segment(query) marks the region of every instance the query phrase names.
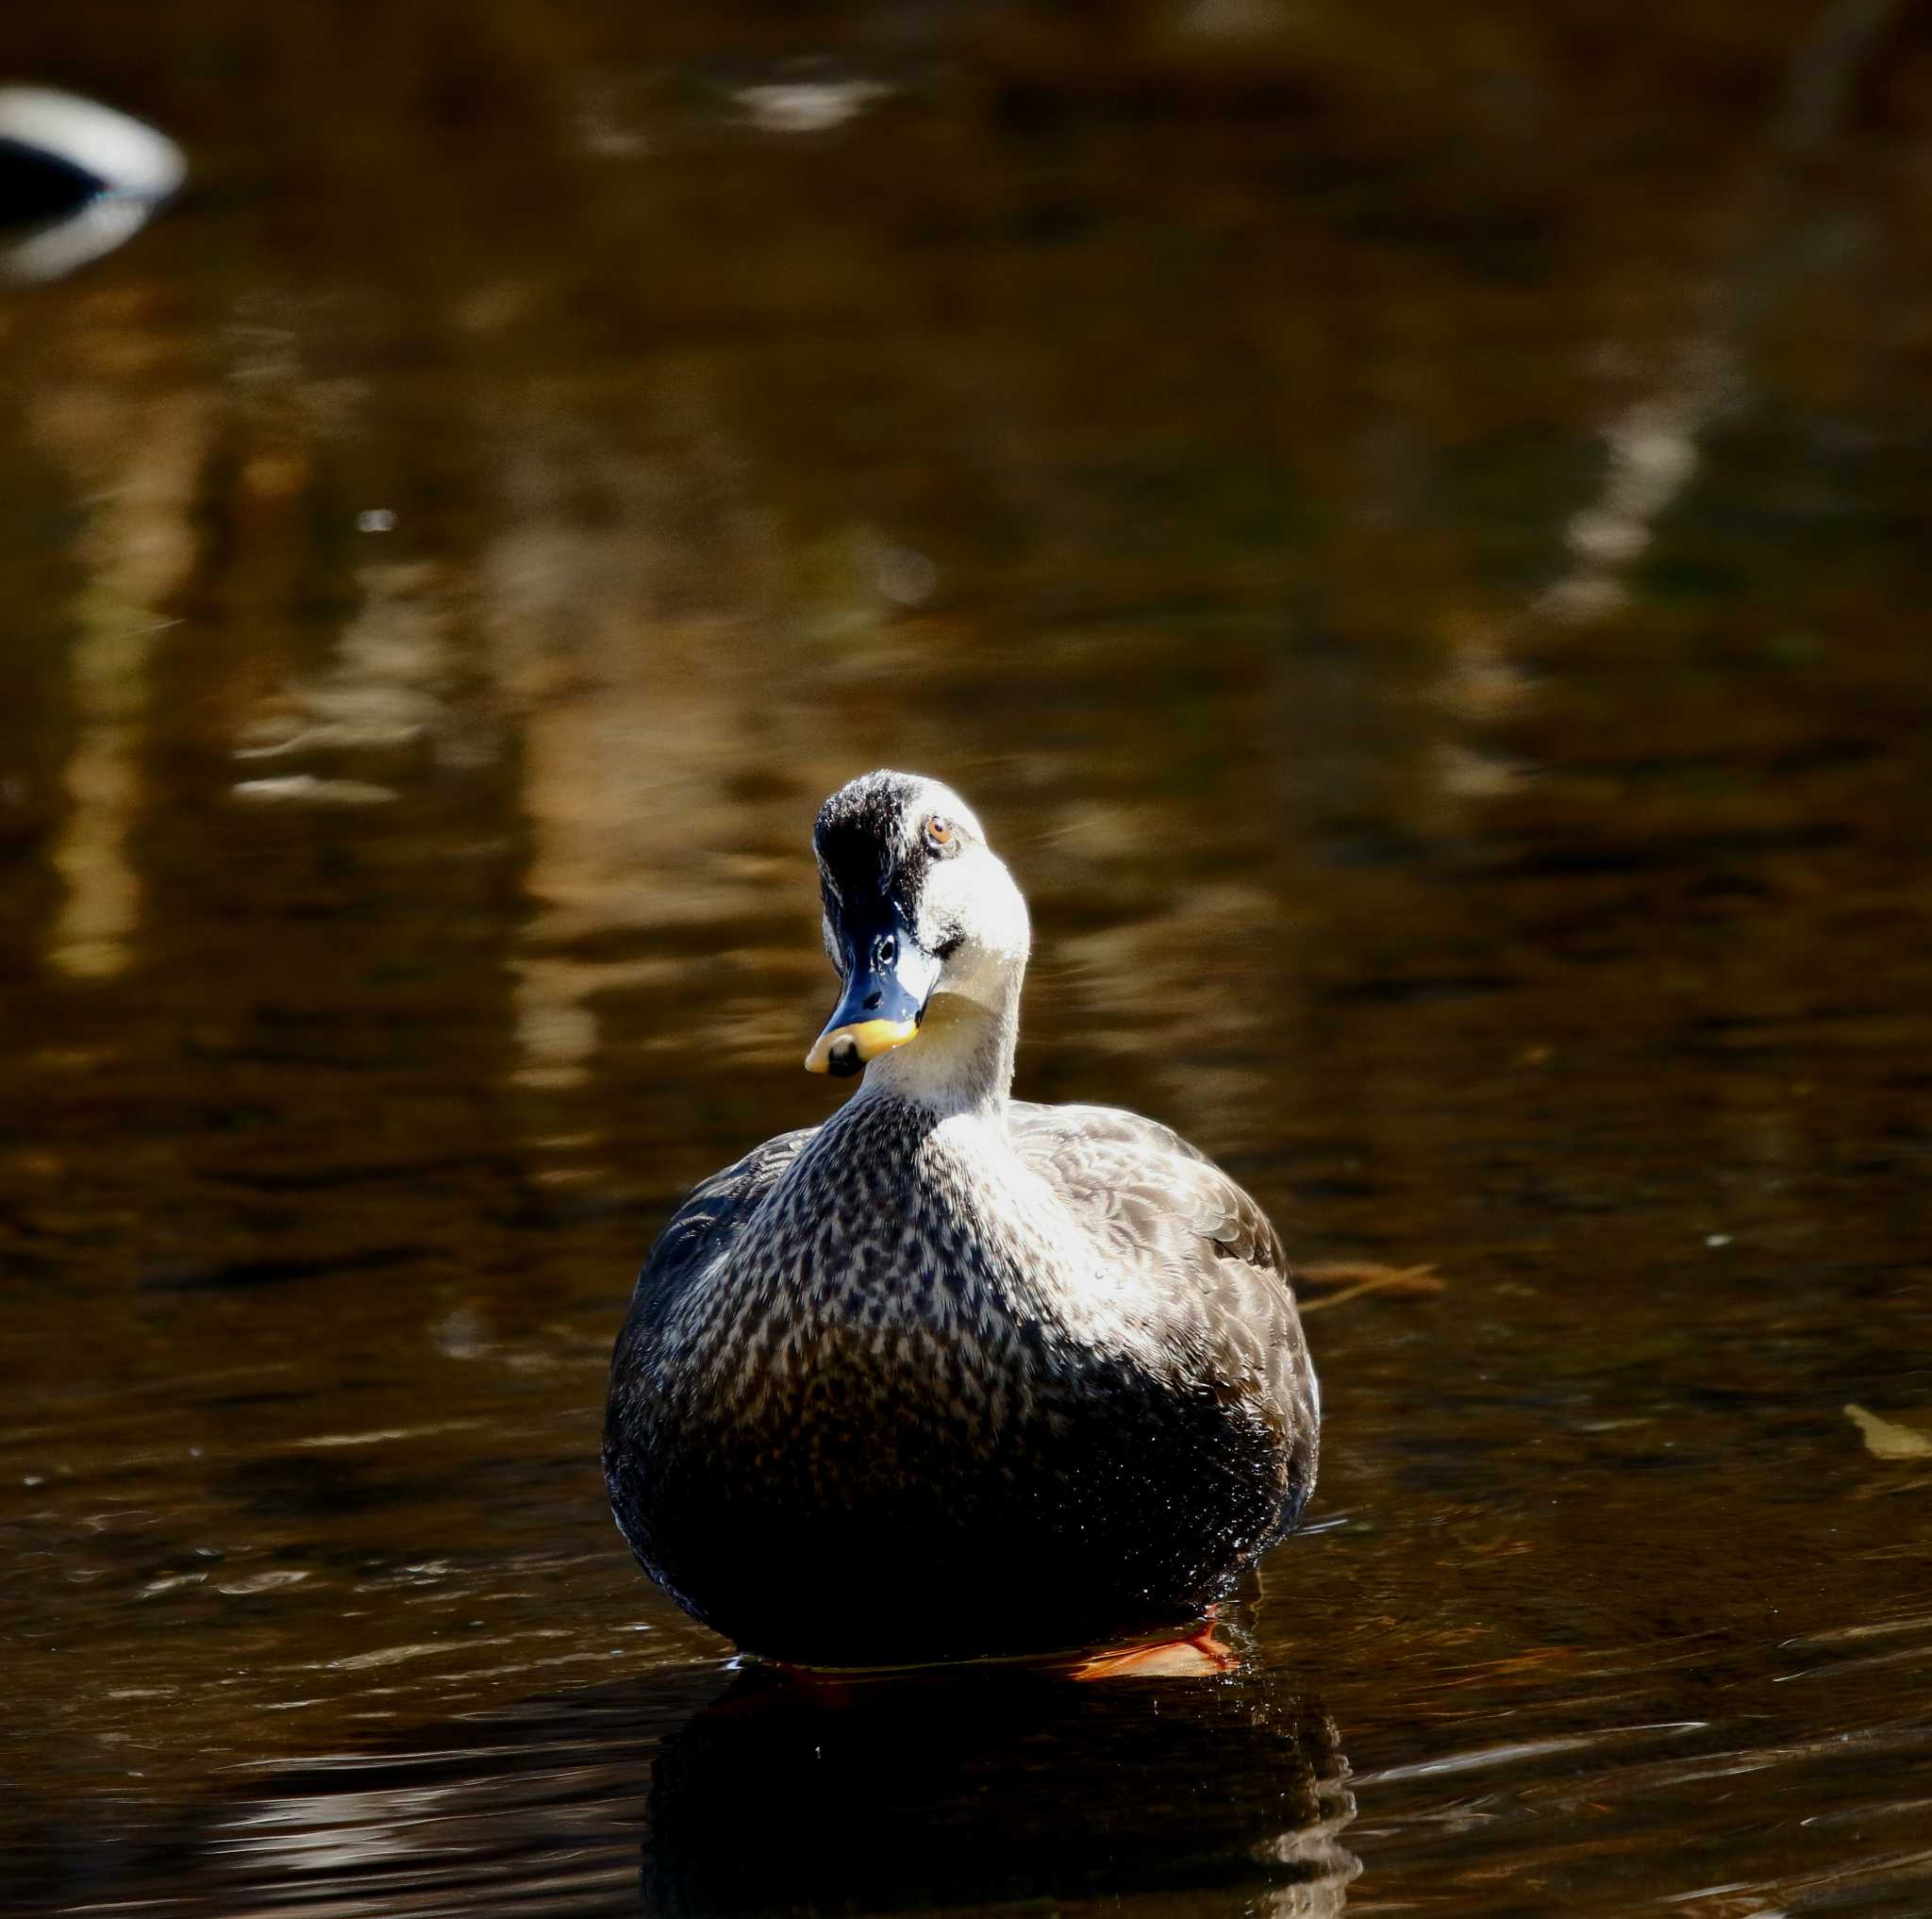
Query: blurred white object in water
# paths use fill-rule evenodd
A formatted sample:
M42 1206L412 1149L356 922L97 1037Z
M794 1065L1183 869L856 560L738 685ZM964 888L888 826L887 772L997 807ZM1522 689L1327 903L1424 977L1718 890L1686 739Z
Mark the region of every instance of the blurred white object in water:
M401 797L396 790L368 782L343 778L325 778L306 774L242 781L232 786L231 793L236 799L254 804L278 804L291 803L338 807L355 807L386 804Z
M137 120L88 99L45 88L0 87L0 220L5 218L8 169L32 185L21 192L30 204L17 238L0 241L0 280L39 281L56 278L122 244L181 186L186 176L186 161L179 148L164 135Z
M880 83L858 79L801 77L739 88L734 98L759 131L781 134L813 134L831 130L855 118L876 100L890 95L894 90Z

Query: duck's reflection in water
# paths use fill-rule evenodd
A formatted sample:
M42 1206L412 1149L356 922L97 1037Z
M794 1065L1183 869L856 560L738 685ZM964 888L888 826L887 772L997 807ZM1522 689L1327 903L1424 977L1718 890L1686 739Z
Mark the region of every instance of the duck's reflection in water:
M36 1851L49 1905L113 1911L123 1919L215 1919L292 1904L340 1919L420 1919L428 1912L485 1911L525 1919L586 1919L639 1911L663 1915L960 1911L1024 1899L1063 1906L1089 1900L1203 1918L1339 1914L1359 1863L1341 1842L1355 1808L1334 1725L1285 1675L1206 1663L1195 1677L1148 1676L1091 1682L998 1666L834 1682L687 1666L422 1728L395 1745L344 1749L275 1773L230 1797L185 1810L162 1829L50 1831Z
M1355 1809L1335 1726L1320 1706L1276 1677L1246 1669L1197 1679L1145 1677L1090 1683L983 1666L948 1676L804 1682L754 1668L659 1749L649 1795L641 1890L647 1911L680 1915L955 1909L1040 1898L1167 1902L1184 1894L1190 1911L1320 1915L1340 1912L1360 1863L1341 1841Z

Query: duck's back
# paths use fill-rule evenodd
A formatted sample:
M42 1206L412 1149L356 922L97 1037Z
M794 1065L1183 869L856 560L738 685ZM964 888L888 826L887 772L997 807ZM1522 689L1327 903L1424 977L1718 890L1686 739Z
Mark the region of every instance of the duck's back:
M615 1358L604 1459L619 1524L648 1569L690 1610L754 1650L831 1663L1038 1648L1187 1616L1296 1520L1314 1479L1317 1411L1314 1384L1274 1229L1242 1190L1166 1128L1120 1111L1012 1104L1008 1133L1022 1166L1047 1190L1091 1277L1034 1311L1025 1270L1008 1290L967 1268L1014 1260L1014 1236L945 1180L912 1200L904 1232L890 1219L850 1249L853 1277L824 1271L824 1248L777 1251L822 1152L786 1179L817 1130L781 1136L695 1190L646 1261ZM921 1229L936 1189L955 1210L942 1233ZM880 1299L933 1302L931 1311L879 1310ZM823 1193L810 1210L837 1227L839 1205Z

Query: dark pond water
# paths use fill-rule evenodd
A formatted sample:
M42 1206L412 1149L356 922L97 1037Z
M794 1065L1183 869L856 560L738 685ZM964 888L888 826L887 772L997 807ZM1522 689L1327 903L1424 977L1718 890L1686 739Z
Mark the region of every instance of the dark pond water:
M1924 859L1932 804L1932 38L1909 9L1709 3L1643 24L1583 6L1377 9L1203 0L1126 13L480 6L65 8L9 13L9 66L151 117L191 152L189 197L109 261L0 304L0 1866L13 1905L144 1914L867 1911L1746 1915L1932 1912L1932 899ZM606 1359L638 1257L686 1184L840 1094L797 1063L829 1000L805 835L823 793L878 762L950 777L983 811L1034 903L1022 1093L1126 1104L1178 1125L1255 1190L1302 1266L1329 1416L1316 1506L1234 1612L1235 1676L1070 1687L997 1675L808 1698L743 1673L637 1576L608 1520L594 1461Z

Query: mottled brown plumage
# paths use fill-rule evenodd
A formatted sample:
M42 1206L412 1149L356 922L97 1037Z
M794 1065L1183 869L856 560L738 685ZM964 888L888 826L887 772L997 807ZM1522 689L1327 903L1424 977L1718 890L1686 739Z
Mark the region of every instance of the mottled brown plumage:
M1297 1520L1314 1481L1319 1401L1276 1236L1253 1199L1167 1127L1108 1108L1031 1106L1007 1097L1024 939L997 934L996 860L920 889L894 879L910 822L942 803L974 845L978 828L954 794L902 776L874 776L856 817L881 822L862 850L882 871L901 944L948 952L920 1036L874 1060L861 1092L822 1126L772 1140L691 1194L646 1260L614 1358L604 1460L618 1523L647 1570L690 1610L750 1649L803 1662L856 1664L1073 1646L1191 1617ZM828 936L852 994L867 962L841 912L840 873L827 870Z

